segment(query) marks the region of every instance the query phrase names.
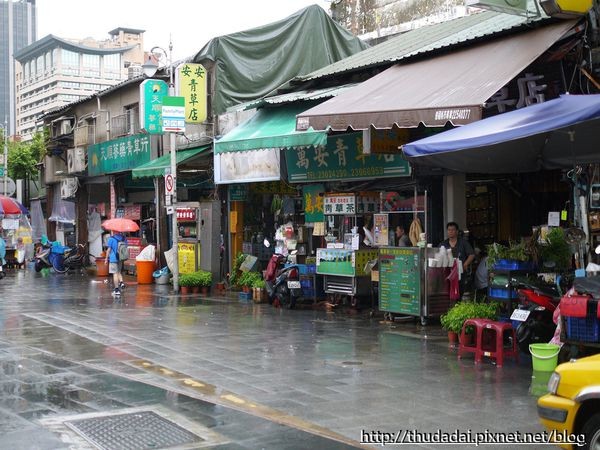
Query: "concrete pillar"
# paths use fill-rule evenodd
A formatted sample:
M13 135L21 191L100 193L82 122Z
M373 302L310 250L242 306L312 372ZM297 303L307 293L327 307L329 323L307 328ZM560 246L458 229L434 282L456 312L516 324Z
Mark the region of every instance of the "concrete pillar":
M443 183L443 194L444 216L444 225L451 221L457 222L461 230L466 229L466 178L465 174L458 174L454 175L445 175Z

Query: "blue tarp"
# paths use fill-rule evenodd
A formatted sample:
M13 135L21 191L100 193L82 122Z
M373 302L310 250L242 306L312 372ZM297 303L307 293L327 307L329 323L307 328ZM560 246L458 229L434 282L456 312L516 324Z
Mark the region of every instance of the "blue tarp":
M600 95L563 95L559 98L488 118L423 139L403 146L403 152L411 163L440 167L455 171L467 173L496 173L529 172L544 169L570 168L575 165L600 162Z

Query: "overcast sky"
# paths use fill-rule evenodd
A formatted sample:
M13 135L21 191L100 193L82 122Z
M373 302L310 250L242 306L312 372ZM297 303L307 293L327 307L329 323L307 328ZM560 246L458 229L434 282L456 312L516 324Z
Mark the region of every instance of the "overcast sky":
M193 55L198 51L213 37L251 28L287 17L296 11L312 4L317 4L329 12L329 1L325 0L156 0L102 0L98 1L78 0L37 0L38 28L38 39L50 34L66 38L78 38L91 37L102 40L108 38L108 31L120 27L126 27L146 30L144 37L145 51L156 45L168 50L169 36L172 35L174 60Z

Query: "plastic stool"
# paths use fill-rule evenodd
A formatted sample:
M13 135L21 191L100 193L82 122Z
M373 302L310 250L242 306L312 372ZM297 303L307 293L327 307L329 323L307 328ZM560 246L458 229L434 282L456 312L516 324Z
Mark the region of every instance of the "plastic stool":
M502 322L490 321L482 327L481 342L485 343L482 346L482 356L490 357L496 360L497 367L503 367L504 357L513 357L516 362L518 362L518 355L519 351L517 345L517 339L515 330L510 323ZM495 344L493 339L491 340L492 346L491 348L485 348L486 338L491 331L495 334ZM505 338L507 336L511 346L507 349L504 345Z
M480 362L482 358L481 349L480 350L482 339L482 330L485 324L489 322L489 319L467 319L464 323L459 338L458 358L460 359L465 352L470 352L475 354L475 361L476 363ZM471 326L475 328L474 338L475 342L471 345L465 345L467 335L466 331L468 326Z
M515 330L510 323L492 321L487 319L469 319L464 322L461 332L461 342L459 346L458 358L461 358L464 352L471 352L475 354L475 363L480 363L484 356L492 358L496 360L497 367L502 367L505 356L514 358L518 363L518 350ZM473 326L475 329L475 346L465 346L464 344L467 326ZM511 344L510 348L504 348L504 339L506 334ZM489 335L493 332L493 336Z

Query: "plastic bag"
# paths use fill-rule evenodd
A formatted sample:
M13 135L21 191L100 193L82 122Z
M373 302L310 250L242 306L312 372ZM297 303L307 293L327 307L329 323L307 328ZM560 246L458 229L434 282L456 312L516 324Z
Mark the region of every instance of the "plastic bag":
M151 245L149 245L144 248L136 258L137 261L154 261L155 259L155 246Z
M167 266L172 273L173 271L174 264L175 258L175 251L173 247L169 250L164 252L165 259L167 264Z

